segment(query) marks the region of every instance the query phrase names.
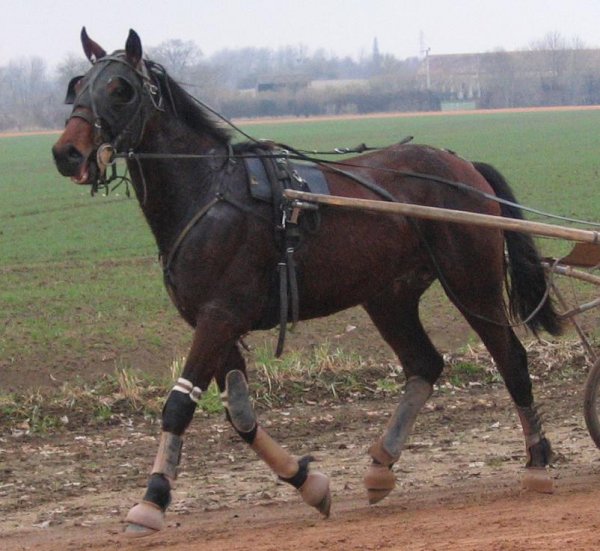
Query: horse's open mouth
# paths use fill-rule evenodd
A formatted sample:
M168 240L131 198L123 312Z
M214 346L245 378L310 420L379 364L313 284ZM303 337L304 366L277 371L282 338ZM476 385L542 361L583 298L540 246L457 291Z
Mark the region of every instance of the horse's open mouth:
M71 180L75 183L79 185L91 184L97 172L94 165L87 160L80 164L79 170L76 175L71 176Z

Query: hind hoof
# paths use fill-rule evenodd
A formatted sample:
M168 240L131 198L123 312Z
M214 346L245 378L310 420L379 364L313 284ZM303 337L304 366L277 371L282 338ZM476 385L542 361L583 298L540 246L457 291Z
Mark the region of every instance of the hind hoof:
M384 499L386 497L391 493L391 490L379 490L367 489L367 496L369 505L373 505Z
M331 505L331 495L329 487L329 478L324 474L317 471L311 471L303 485L298 489L304 502L311 506L316 508L325 518L329 518Z
M394 489L396 482L395 476L390 468L380 464L372 463L364 476L364 485L367 491L368 503L372 505L382 500Z
M141 502L133 507L129 512L125 520L127 524L124 534L129 537L144 537L155 533L163 529L165 524L165 516L162 510L155 505L147 502Z
M550 494L554 492L554 481L549 475L548 470L544 468L527 467L522 479L522 488L526 490Z

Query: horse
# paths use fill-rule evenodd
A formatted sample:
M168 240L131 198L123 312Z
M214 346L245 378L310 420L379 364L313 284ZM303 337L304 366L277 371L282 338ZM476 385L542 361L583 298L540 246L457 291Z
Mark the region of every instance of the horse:
M302 180L286 168L290 151L272 144L249 141L239 145L210 108L186 92L160 65L144 57L140 36L130 29L125 48L109 54L82 29L82 47L92 66L85 75L71 80L66 98L74 109L52 151L58 171L80 185L100 183L115 153L125 158L137 199L154 237L162 260L167 290L182 317L193 329L193 338L181 375L167 395L162 413L159 445L144 496L126 515L126 533L142 536L163 529L182 450L183 438L202 394L214 379L221 393L226 418L236 432L280 479L295 487L303 501L327 518L332 501L327 475L311 468L312 456L296 457L273 439L261 425L251 402L241 338L250 331L325 316L360 304L398 358L407 381L387 426L368 449L370 461L363 478L369 504L377 503L395 488L394 468L418 414L430 397L444 366L443 357L432 344L419 318L419 299L436 279L489 351L511 397L522 426L526 455L523 483L534 490L552 491L552 481L547 473L552 454L533 395L526 351L513 330L518 319L534 333L544 330L558 335L562 324L547 294L547 281L532 237L517 232L368 212L286 203L285 198L259 201L250 192L247 158L273 157L271 165L290 180ZM521 219L522 215L511 188L500 172L487 163L469 161L452 152L425 145L403 143L316 165L331 195L435 206Z

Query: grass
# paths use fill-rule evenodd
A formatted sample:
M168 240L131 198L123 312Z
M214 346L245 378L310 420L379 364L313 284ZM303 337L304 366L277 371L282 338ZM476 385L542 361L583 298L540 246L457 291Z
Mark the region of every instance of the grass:
M158 424L164 401L174 382L167 377L157 378L140 373L125 366L91 384L75 385L68 383L50 393L42 393L35 390L18 393L0 393L0 434L48 436L56 432L123 423L129 426L143 419ZM311 352L308 358L297 355L291 360L275 359L270 349L259 350L250 389L257 411L267 409L305 403L310 405L361 399L377 400L387 396L396 397L402 393L404 380L396 366L387 366L374 363L354 354L348 354L326 343ZM551 343L541 341L529 345L530 368L535 378L543 377L546 383L562 385L571 380L582 380L585 375L583 348L577 342ZM503 384L482 344L446 358L447 367L437 386L440 393L463 391L475 385ZM197 415L224 415L218 387L213 383L200 399ZM180 375L181 358L172 361L170 372L175 378Z
M56 172L49 152L55 136L29 136L0 139L0 366L0 411L26 407L21 416L43 429L52 423L45 418L47 407L21 393L13 406L6 373L21 367L32 387L39 386L31 373L63 373L70 393L78 398L78 388L99 388L91 394L114 393L128 384L116 381L119 368L129 370L128 378L150 372L163 397L170 359L185 356L190 334L164 292L153 239L136 202L118 193L90 198L89 190L72 184ZM464 157L491 162L509 179L521 203L562 215L598 220L600 197L598 193L600 134L600 111L505 113L393 118L245 125L245 129L258 138L271 138L305 149L328 149L359 144L386 145L413 134L415 141L455 150ZM340 352L330 345L273 359L268 347L255 351L253 369L259 376L258 401L267 405L277 400L276 391L283 390L284 400L298 399L316 387L330 397L364 392L395 393L400 382L386 369L373 371L368 359ZM106 421L118 411L118 403L96 400L92 417ZM544 254L564 254L571 247L568 243L540 239ZM480 376L466 365L455 369L456 385ZM220 411L214 388L207 396L209 410ZM148 400L146 395L133 400L131 396L122 399L139 404ZM367 384L356 374L371 372Z

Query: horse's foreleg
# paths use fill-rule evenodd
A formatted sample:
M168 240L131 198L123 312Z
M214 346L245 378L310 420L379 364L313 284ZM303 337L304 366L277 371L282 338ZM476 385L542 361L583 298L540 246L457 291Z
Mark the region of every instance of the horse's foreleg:
M328 478L322 473L309 470L309 464L313 457L308 456L298 459L283 448L259 425L256 415L251 403L243 365L243 359L237 350L234 353L238 362L242 361L241 369L230 369L220 383L222 390L222 398L228 420L239 435L271 469L280 479L290 484L298 490L303 500L308 504L314 507L325 516L329 516L331 499L330 495Z
M193 343L184 366L182 377L178 380L169 394L162 412L162 429L159 446L143 500L130 510L126 518L126 534L133 536L142 536L164 528L165 513L170 503L173 484L177 476L183 442L183 435L192 419L202 392L207 389L215 373L220 369L226 358L224 353L241 332L234 319L222 311L212 310L198 319Z
M176 479L183 443L183 434L191 422L196 407L201 394L201 389L184 378L180 378L170 393L163 409L162 420L162 429L159 446L143 500L132 508L125 519L128 524L126 532L130 535L145 535L164 528L164 517L171 500L171 490Z
M370 447L369 452L372 458L372 463L364 477L364 483L367 490L369 503L374 504L386 497L395 488L395 477L392 471L393 464L398 460L418 414L432 393L433 387L429 382L419 376L413 376L407 381L404 393L397 407L388 424L384 435Z

